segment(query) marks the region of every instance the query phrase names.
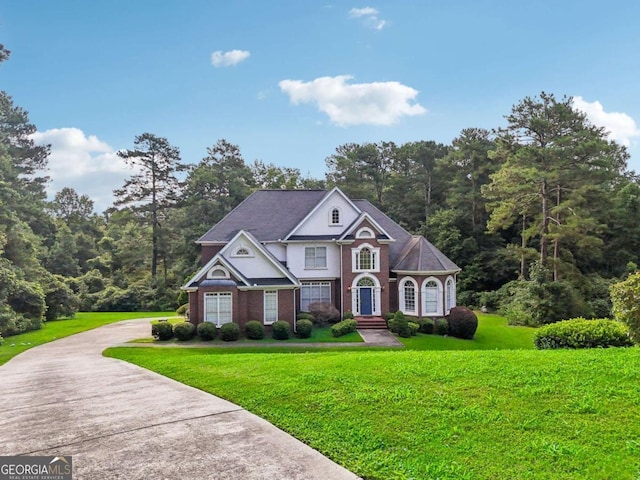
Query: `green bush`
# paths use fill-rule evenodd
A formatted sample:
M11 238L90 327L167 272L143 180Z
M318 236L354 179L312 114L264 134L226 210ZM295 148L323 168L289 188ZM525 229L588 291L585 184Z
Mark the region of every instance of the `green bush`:
M238 324L233 322L229 322L222 325L220 329L220 337L224 342L236 341L240 338L240 329Z
M386 321L388 325L389 321L393 319L395 314L395 312L387 312L383 314L383 317Z
M272 337L277 340L286 340L290 338L290 326L288 322L279 320L274 322L272 326Z
M443 336L448 335L449 331L449 326L447 320L444 318L437 318L434 322L434 332L435 334Z
M411 331L408 325L408 320L404 314L400 311L396 311L393 318L388 321L388 327L391 332L396 333L400 336L404 338L409 338L411 335Z
M419 332L421 333L428 334L433 334L434 332L434 323L433 319L429 318L422 318L417 322L420 326Z
M333 337L340 337L345 335L356 331L357 327L357 321L353 319L348 319L339 322L335 324L331 327L331 332Z
M462 306L451 308L448 318L449 328L449 334L454 337L465 339L473 339L478 326L478 320L476 314L471 310Z
M562 321L542 327L535 332L533 340L537 349L582 348L593 348L624 347L633 345L628 329L624 324L608 319L600 319L588 320L581 318L577 318Z
M312 333L313 325L312 321L306 319L302 319L297 322L297 336L300 338L310 338Z
M173 328L172 324L167 321L159 321L159 322L152 324L152 336L162 341L170 340L174 336Z
M625 280L615 284L610 287L610 292L613 305L612 311L614 315L615 319L627 325L632 339L640 344L640 271L632 274Z
M177 308L176 310L176 314L178 315L182 315L182 316L186 315L189 309L189 305L190 304L186 303Z
M2 346L4 341L2 336L0 334L0 346Z
M297 320L309 320L313 322L315 319L313 315L307 312L299 312L297 315Z
M203 322L197 325L197 333L203 341L209 341L214 340L217 334L217 330L216 325L210 322Z
M329 303L323 302L314 302L309 305L309 312L314 318L314 323L321 325L332 324L340 321L340 314L336 307Z
M346 311L343 316L341 320L354 319L354 315L352 311Z
M178 322L173 327L173 332L175 337L180 341L186 341L190 340L195 336L196 330L195 326L189 322Z
M264 338L264 327L262 323L258 321L253 320L246 323L245 328L245 334L248 339L259 340Z
M416 336L419 330L420 326L418 323L412 322L408 322L408 325L411 337L412 336Z

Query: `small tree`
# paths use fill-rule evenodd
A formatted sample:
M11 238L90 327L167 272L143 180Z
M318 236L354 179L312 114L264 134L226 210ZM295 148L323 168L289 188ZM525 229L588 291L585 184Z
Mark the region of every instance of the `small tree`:
M628 326L630 336L636 343L640 342L640 271L631 274L626 280L615 284L610 287L610 292L613 306L612 311L616 320L620 321Z

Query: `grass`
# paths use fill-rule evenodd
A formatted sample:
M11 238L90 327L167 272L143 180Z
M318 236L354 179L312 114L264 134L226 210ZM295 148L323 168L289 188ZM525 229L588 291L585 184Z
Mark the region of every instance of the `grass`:
M22 352L38 345L50 342L57 339L104 325L124 320L138 318L168 316L176 315L174 312L80 312L70 319L62 319L43 323L41 329L5 338L3 343L0 347L0 365Z
M186 349L116 348L107 350L106 355L121 358L232 401L270 421L366 479L635 479L640 471L640 348L569 351L504 350L492 351L362 351L291 354L267 353L231 353L217 349Z
M479 320L479 325L473 340L467 340L444 336L420 334L410 338L399 338L406 348L417 350L484 350L507 349L534 349L533 336L536 329L531 327L509 326L505 318L498 315L475 312Z

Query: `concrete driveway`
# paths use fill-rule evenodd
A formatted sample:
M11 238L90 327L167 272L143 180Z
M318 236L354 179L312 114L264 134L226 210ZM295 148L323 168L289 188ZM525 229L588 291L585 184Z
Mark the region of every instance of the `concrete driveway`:
M0 455L73 455L74 479L181 479L267 479L271 480L290 479L311 480L354 479L358 477L264 420L227 401L130 364L101 356L102 351L109 346L149 335L149 318L112 324L33 348L14 358L0 368Z

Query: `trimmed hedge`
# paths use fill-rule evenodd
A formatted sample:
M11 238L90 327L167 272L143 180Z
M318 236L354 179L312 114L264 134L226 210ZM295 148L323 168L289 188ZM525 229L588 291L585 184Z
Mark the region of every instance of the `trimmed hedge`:
M190 340L195 336L196 330L195 326L189 322L178 322L173 327L173 333L177 340L182 341L186 341Z
M353 319L354 319L354 315L352 311L346 311L343 316L342 320Z
M297 315L297 320L309 320L313 322L315 320L313 315L309 313L305 312L299 312Z
M274 322L272 326L272 337L277 340L286 340L290 338L290 326L288 322L279 320Z
M573 349L586 348L600 348L633 346L633 342L629 336L627 327L622 323L608 319L599 319L587 320L583 318L575 318L547 325L538 329L535 333L533 340L537 349L550 349L569 348Z
M216 325L210 322L204 322L197 325L197 333L203 341L209 341L214 340L217 334L217 330Z
M416 336L419 330L420 326L419 324L415 322L409 321L408 324L409 329L411 337L412 336Z
M245 323L245 334L248 339L257 340L263 339L265 334L264 327L261 322L253 320Z
M434 322L434 332L435 334L443 336L448 335L449 331L449 326L447 320L444 318L436 318Z
M300 338L310 338L312 333L313 328L313 324L311 320L304 319L297 322L297 336Z
M449 333L451 336L463 339L473 339L478 326L478 319L475 313L471 310L462 306L458 306L451 309L448 317L449 329Z
M357 327L357 321L353 319L348 319L339 322L335 324L331 327L331 332L333 337L340 337L345 335L356 331Z
M173 328L172 324L167 321L160 321L162 322L152 323L152 336L162 341L170 340L174 336Z
M433 319L429 318L420 318L417 323L418 323L420 327L419 330L420 333L429 334L433 334L434 332L434 323Z
M176 310L176 314L178 315L182 315L182 316L186 315L189 309L189 303L185 303L177 308Z
M408 320L404 314L400 311L397 311L394 315L394 317L388 321L388 326L389 330L393 333L397 333L400 337L407 338L411 337L411 330L408 324Z
M240 336L240 329L238 324L233 322L229 322L231 323L226 323L221 326L220 331L220 337L224 342L233 341L237 341Z

